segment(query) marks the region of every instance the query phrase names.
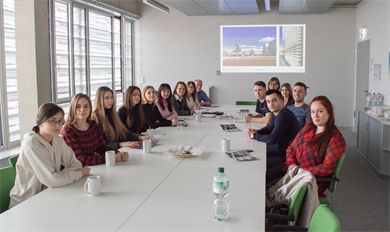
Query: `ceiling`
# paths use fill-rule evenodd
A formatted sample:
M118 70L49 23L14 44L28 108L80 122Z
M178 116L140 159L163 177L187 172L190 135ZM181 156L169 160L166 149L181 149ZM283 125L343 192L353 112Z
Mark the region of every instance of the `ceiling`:
M176 9L189 16L210 15L235 15L258 14L265 11L265 0L158 0L160 3ZM347 7L356 8L357 4L363 0L271 0L271 7L275 7L279 2L279 14L316 14L325 13L329 8L342 7Z

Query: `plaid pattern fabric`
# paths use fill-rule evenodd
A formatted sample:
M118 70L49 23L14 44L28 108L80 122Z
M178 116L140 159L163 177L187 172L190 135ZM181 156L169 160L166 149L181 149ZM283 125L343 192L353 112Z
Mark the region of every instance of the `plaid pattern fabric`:
M97 123L93 119L89 123L89 128L85 131L80 131L76 128L67 126L63 128L62 136L66 144L73 150L75 154L77 159L82 163L83 167L88 166L101 164L105 164L105 152L109 150L113 150L118 151L108 146L102 135L101 131Z
M314 131L308 132L298 140L297 147L294 155L293 155L291 146L287 149L286 156L286 167L295 164L301 167L310 172L315 176L328 176L332 175L336 168L339 159L341 155L345 152L346 148L346 143L343 136L339 130L335 128L333 132L333 136L328 144L324 160L322 160L318 157L313 157L312 151L305 145L315 136L320 136L318 135L314 135ZM326 196L324 193L329 184L328 182L318 182L318 192L320 197Z

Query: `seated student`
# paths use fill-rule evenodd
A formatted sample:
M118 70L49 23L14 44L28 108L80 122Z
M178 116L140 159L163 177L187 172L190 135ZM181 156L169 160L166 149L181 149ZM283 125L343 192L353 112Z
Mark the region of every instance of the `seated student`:
M172 97L170 85L166 83L164 83L159 86L157 101L156 99L155 103L160 113L164 118L168 120L174 121L176 122L178 118L178 114L172 106Z
M299 166L313 174L315 176L321 176L323 177L332 175L336 168L339 159L346 149L346 143L341 133L336 126L335 123L333 107L328 98L324 96L319 96L314 98L310 104L311 113L311 117L304 128L299 133L295 138L293 142L288 148L286 154L286 162L267 170L266 181L268 183L283 177L286 172L295 167ZM328 186L329 182L318 182L318 195L321 197L326 197L324 192Z
M310 117L310 110L308 106L304 101L304 99L307 94L307 88L305 84L301 82L297 82L294 86L294 91L293 95L295 102L295 104L293 104L287 107L287 109L291 110L295 115L296 116L300 126L303 128Z
M196 87L195 82L191 81L188 81L187 84L187 94L186 98L187 100L187 105L189 109L193 109L197 110L201 109L201 108L196 96Z
M281 91L280 90L280 82L278 78L276 77L272 77L268 82L268 90L274 89L277 90Z
M273 114L272 118L267 126L259 130L257 130L250 128L247 129L247 135L248 137L271 145L277 143L278 145L278 151L272 152L267 152L267 170L272 167L276 166L285 161L286 155L286 150L290 144L293 140L300 129L298 122L294 114L289 110L283 107L283 99L280 92L277 90L269 90L266 94L266 99L268 107Z
M116 153L115 158L115 162L123 162L127 161L129 156L127 152L120 152L108 146L102 135L102 133L97 123L93 120L91 120L92 106L89 96L85 94L79 93L72 98L70 105L69 113L62 132L62 136L66 143L74 152L77 159L85 166L103 164L105 163L105 152L111 150L115 150Z
M174 97L172 99L172 103L173 107L178 114L179 116L190 115L194 114L195 112L195 110L193 109L189 109L187 105L187 99L186 101L187 91L186 86L184 82L180 81L176 84L176 85L173 92Z
M139 143L130 141L135 141L142 140L143 137L128 130L119 118L117 114L115 104L115 100L113 96L113 92L109 87L103 86L98 88L95 98L92 115L92 120L95 120L98 124L102 133L104 139L108 144L111 148L118 149L122 147L129 147L134 146Z
M91 169L88 166L83 168L80 162L76 158L73 151L65 143L62 138L58 136L64 123L64 112L62 108L52 103L45 103L39 107L36 121L37 125L29 132L25 134L21 147L21 151L16 164L16 173L15 184L10 193L10 208L33 196L47 188L52 188L67 185L76 181L89 174Z
M202 106L211 106L211 101L207 95L202 89L203 82L201 81L203 80L196 79L194 81L196 85L196 95L197 99Z
M127 88L124 97L123 106L118 109L118 115L123 124L127 127L127 129L134 133L138 134L140 140L146 140L150 137L141 136L146 132L147 128L144 122L144 118L142 109L141 94L140 89L136 86L131 86Z
M284 107L290 106L290 105L294 104L293 93L291 87L289 83L283 83L281 87L281 91L284 101Z
M266 100L265 101L266 95L266 86L264 82L262 81L258 81L254 83L254 93L257 99L256 110L257 114L253 116L253 115L249 113L245 115L245 120L248 122L252 122L263 123L268 124L272 117L272 114L268 108Z
M175 126L177 125L177 121L171 121L164 118L162 116L156 106L155 103L156 98L157 98L155 89L151 86L145 86L143 90L142 101L143 105L142 106L144 117L145 122L148 127L153 129L164 126Z

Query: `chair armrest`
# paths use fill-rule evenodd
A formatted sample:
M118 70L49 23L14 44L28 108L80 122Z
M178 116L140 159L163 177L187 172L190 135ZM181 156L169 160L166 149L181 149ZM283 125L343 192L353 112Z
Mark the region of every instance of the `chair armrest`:
M308 231L308 228L306 228L298 226L279 225L272 225L274 226L266 227L266 231Z
M334 178L330 177L316 177L317 182L329 182L336 181L336 182L340 181L340 179L335 177Z
M276 220L287 221L293 221L295 220L295 216L293 214L289 215L274 214L266 213L266 219Z

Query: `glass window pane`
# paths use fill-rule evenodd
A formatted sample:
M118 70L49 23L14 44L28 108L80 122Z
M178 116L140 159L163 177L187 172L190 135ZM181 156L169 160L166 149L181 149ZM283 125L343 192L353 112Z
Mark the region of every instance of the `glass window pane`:
M120 30L120 19L116 18L114 20L114 46L115 74L114 72L115 78L115 89L116 91L120 91L122 90L122 86L121 67L121 52L120 35L121 31Z
M99 14L93 11L89 11L89 40L90 71L90 77L91 99L93 101L97 89L101 86L107 86L112 88L112 50L111 21L111 17Z
M125 53L125 76L125 87L133 85L133 80L132 53L132 22L128 21L125 21L125 44L124 42L125 49L124 47Z
M59 106L64 110L65 116L64 114L64 119L66 120L68 113L69 115L70 102L65 103L59 104L57 105Z
M117 93L116 96L116 104L117 112L118 110L123 104L123 93Z
M15 31L14 0L3 0L4 24L4 38L5 60L6 86L8 111L9 141L10 143L20 140L19 116L18 103L17 77L16 74L16 54Z
M55 39L56 65L57 97L59 99L69 97L71 96L71 87L69 67L69 43L68 39L69 37L68 22L69 24L68 15L68 9L69 5L65 3L55 2Z
M85 9L74 7L73 10L73 14L74 42L74 58L75 80L75 93L87 93L86 82L86 45L85 47L86 40L85 33L86 35L85 26Z

